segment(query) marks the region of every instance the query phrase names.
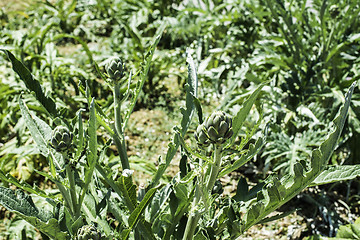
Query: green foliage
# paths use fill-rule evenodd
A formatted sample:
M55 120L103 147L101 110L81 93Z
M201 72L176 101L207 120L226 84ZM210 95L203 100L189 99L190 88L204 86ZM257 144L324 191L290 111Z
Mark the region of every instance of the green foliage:
M6 188L0 187L1 195L0 200L1 204L9 210L14 212L38 229L53 239L66 239L66 233L62 232L59 227L57 220L54 218L52 213L42 209L38 209L34 204L30 196L27 195L21 190L14 191L10 189Z
M238 147L237 151L242 150L240 159L228 167L222 166L223 146L224 142L213 144L213 150L211 159L196 153L187 146L183 139L195 110L202 111L195 105L197 80L195 68L193 68L192 60L189 56L189 84L187 88L188 93L186 108L182 110L183 118L181 122L181 128L176 128L176 134L174 140L174 145L169 145L169 157L163 167L158 169L154 179L145 192L138 200L136 196L137 188L132 179L133 171L124 167L123 161L128 159L121 155L119 156L123 166L122 176L116 178L112 172L109 165L102 165L103 157L98 157L97 128L97 119L101 120L102 124L106 124L96 109L95 98L91 100L89 107L89 118L85 136L80 114L78 124L78 135L75 139L81 148L85 137L87 144L83 158L79 156L77 160L73 161L73 151L69 149L60 153L56 153L47 142L51 141L49 134L51 128L43 121L33 116L20 98L19 103L27 125L43 155L49 158L49 166L52 166L50 179L56 184L62 196L62 200L57 198L53 202L55 212L44 212L36 207L28 195L14 193L11 189L3 188L2 204L8 209L17 213L45 234L52 238L57 237L68 238L76 233L84 221L88 223L95 222L100 226L106 237L121 236L122 240L129 238L131 233L149 237L156 239L156 235L167 238L174 234L180 234L175 231L177 225L181 223L181 219L190 211L184 232L183 239L190 239L203 233L197 227L202 214L205 213L204 223L212 219L211 214L216 213L212 210L213 201L220 196L212 193L216 179L240 167L252 158L260 149L263 145L263 139L259 140L245 151ZM244 190L241 198L247 201L236 201L225 207L219 213L229 217L232 222L227 228L231 237L236 237L255 224L266 221L266 216L288 201L305 188L313 183L316 178L323 172L336 145L345 122L350 104L350 100L355 85L353 84L348 93L344 104L334 122L333 131L317 150L313 151L310 166L303 166L300 161L294 165L294 172L279 179L273 176L269 177L261 187L257 189L256 196L252 191ZM173 158L176 150L176 145L182 145L187 158L197 166L197 170L189 171L185 170L181 179L175 178L170 188L171 192L165 195L169 200L169 206L162 209L162 217L168 216L169 211L173 213L171 218L162 223L162 218L155 222L157 226L161 226L156 233L152 229L152 225L146 217L146 212L151 211L151 207L160 206L152 203L157 192L162 186L158 184L160 178ZM117 145L122 152L126 154L122 124L122 119L117 117L115 112L115 125L108 128L114 141L120 141ZM262 86L251 94L236 116L240 116L249 112ZM321 176L318 181L335 181L352 178L358 175L356 171L342 176L336 173L325 178ZM110 208L115 220L120 225L115 229L105 221L105 214ZM239 135L239 127L245 118L235 118L234 123L238 127L234 135ZM218 217L215 223L213 231L226 222L217 222L224 217ZM244 217L240 218L239 211L233 208L246 208ZM117 106L115 101L115 110L121 115L121 102ZM110 203L115 200L123 205L119 208ZM103 183L95 180L91 180L94 175L103 179ZM106 197L102 199L95 190L96 188ZM215 115L213 125L219 120L215 119L224 115ZM65 133L69 141L70 134L66 128ZM192 155L200 158L197 164ZM105 188L104 183L110 186L110 192ZM235 141L224 148L230 149ZM126 222L121 216L128 215ZM117 195L110 201L112 193ZM59 138L64 139L63 131ZM83 161L84 166L76 165ZM24 202L17 206L18 200ZM234 210L232 217L228 214ZM223 131L219 124L219 132ZM145 190L139 189L139 194ZM17 184L20 188L24 185Z
M355 239L359 239L360 237L360 222L359 217L353 224L349 224L341 226L340 227L337 232L336 237L329 238L316 235L317 236L312 236L306 239L309 240L320 240L331 239L336 240Z
M356 2L340 1L221 1L62 1L54 3L47 1L36 4L23 12L0 11L0 26L7 26L0 34L0 45L15 73L10 72L5 59L0 59L4 66L0 89L0 153L1 204L24 219L50 238L73 239L80 231L83 238L89 238L81 229L91 225L105 239L235 239L255 224L261 224L284 217L287 213L267 217L307 187L357 179L359 175L359 93L356 83L359 78L359 6ZM132 114L140 108L151 109L160 105L177 120L169 137L160 138L169 140L163 156L154 135L142 140L150 142L151 150L138 146L139 154L133 152L131 147L138 144L131 137L143 138L142 130L131 131ZM224 191L223 177L230 175L232 179L240 173L235 194ZM211 116L215 110L227 113L222 125L204 120L204 116ZM205 133L196 140L213 139L198 149L192 136L195 130ZM121 60L111 67L109 75L104 74L104 68L113 56ZM31 202L34 195L51 205L52 210L39 208L43 203ZM250 179L245 170L251 164L256 165L258 174ZM51 183L52 190L41 189L35 185L39 179ZM340 228L339 233L357 233L352 226ZM153 148L159 162L155 165L149 155ZM61 126L69 133L51 136ZM27 227L22 227L20 236L27 237ZM179 171L170 175L179 159ZM146 173L152 179L138 178L140 173ZM9 185L14 185L18 190L10 190ZM225 132L225 122L231 129Z
M3 50L6 54L11 62L12 62L14 71L16 72L25 83L27 88L31 91L35 92L35 95L37 99L43 106L48 112L54 116L56 116L56 109L55 102L50 98L45 96L45 95L41 87L39 82L35 79L33 77L29 70L19 61L16 59L12 53L6 50Z

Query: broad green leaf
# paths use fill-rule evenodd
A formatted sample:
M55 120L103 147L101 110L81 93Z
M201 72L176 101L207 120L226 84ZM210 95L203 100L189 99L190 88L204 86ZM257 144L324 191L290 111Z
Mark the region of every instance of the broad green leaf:
M10 211L15 213L52 239L58 240L65 239L70 239L67 233L61 231L57 219L53 218L53 214L51 212L40 209L37 208L29 195L27 195L21 190L17 190L15 191L4 187L0 187L0 204L7 208Z
M20 96L19 97L19 101L20 109L22 114L25 119L26 124L31 134L39 149L41 154L46 157L49 155L48 142L50 138L52 130L45 122L35 116L32 115Z
M327 166L323 172L312 182L311 186L321 185L335 182L340 181L350 180L360 176L360 165L342 165L344 166L339 165L336 165L332 166Z
M36 98L42 105L51 115L56 116L58 115L58 111L56 109L56 105L54 101L49 97L45 95L41 86L38 80L34 79L34 78L30 71L17 59L15 57L10 51L6 50L1 50L4 51L9 59L12 63L13 67L13 69L19 76L24 82L27 88L31 91L35 93Z
M261 192L259 192L256 198L249 200L247 210L244 219L243 225L241 232L245 231L255 224L256 224L263 220L266 216L291 199L312 183L321 173L325 168L336 146L347 117L347 113L350 105L350 100L355 86L355 82L350 88L346 96L344 105L340 109L333 122L334 124L334 128L327 138L320 146L320 147L312 152L312 156L310 169L306 169L299 163L295 164L294 169L294 174L290 175L286 175L279 180L275 177L270 176L267 180L266 183Z
M250 96L242 105L242 108L238 111L236 115L233 119L233 135L231 138L230 144L228 145L232 145L234 142L242 126L252 107L256 100L258 95L267 82L260 84L257 88Z

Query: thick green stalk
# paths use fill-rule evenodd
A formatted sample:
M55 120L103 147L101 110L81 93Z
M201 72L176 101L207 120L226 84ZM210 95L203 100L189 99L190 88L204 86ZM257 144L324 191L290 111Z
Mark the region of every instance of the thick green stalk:
M193 236L195 232L197 225L198 222L200 218L201 214L197 213L194 213L194 215L191 215L187 223L185 231L183 238L183 240L189 240L193 239Z
M124 140L120 138L118 133L116 129L114 129L114 133L112 137L113 137L114 142L118 150L120 159L121 160L122 168L125 169L130 169L130 167L128 159L124 142Z
M196 188L195 197L192 211L190 214L185 230L183 238L183 240L189 240L193 239L198 222L201 216L200 212L196 211L197 210L193 211L198 205L201 199L202 194L200 193L200 189L198 189L199 185L197 185ZM211 193L219 172L221 164L221 159L222 145L214 145L214 163L209 165L210 169L210 176L207 181L205 191L211 195Z
M221 163L221 159L222 145L214 145L214 162L211 166L210 176L206 185L206 189L211 192L212 190L218 175L220 169Z
M128 159L126 152L126 148L123 134L122 129L121 108L121 99L120 84L119 82L115 82L114 87L114 104L115 124L115 129L113 138L116 145L118 149L121 162L123 170L124 169L130 169L130 167Z
M193 239L193 236L195 232L197 225L201 215L199 211L196 209L201 199L201 195L198 183L195 190L195 197L193 203L192 208L190 212L189 219L188 219L184 234L183 239L184 240L189 240Z
M120 90L120 84L117 80L114 85L114 93L113 91L114 97L114 103L115 121L115 125L116 129L119 134L122 134L122 127L121 110L121 95L122 97Z
M75 188L76 190L75 186L74 173L72 168L70 164L68 163L65 168L67 176L69 181L70 189L70 193L72 205L73 213L75 214L75 218L76 220L79 216L79 211L77 203L77 198Z
M69 156L69 152L67 151L63 152L62 153L63 159L65 163L65 169L67 177L69 181L69 189L71 201L71 203L70 205L76 220L80 215L80 213L77 204L77 199L75 182L74 173Z

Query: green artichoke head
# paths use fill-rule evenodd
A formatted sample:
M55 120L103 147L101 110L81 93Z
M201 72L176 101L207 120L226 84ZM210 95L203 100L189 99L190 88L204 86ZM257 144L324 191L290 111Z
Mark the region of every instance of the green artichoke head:
M211 143L216 144L223 144L227 140L233 135L232 124L232 119L228 116L227 116L225 112L221 111L217 111L212 114L200 125L198 127L195 133L195 138L200 146L207 146Z
M96 240L100 240L101 238L101 233L97 230L95 226L91 225L83 225L78 231L75 240L91 240L89 239Z
M72 134L67 127L62 126L58 126L53 130L50 142L51 147L52 147L58 152L64 152L70 149L72 145L72 140L73 136Z
M110 59L105 68L109 76L113 81L117 81L121 80L124 75L125 67L125 65L119 57L112 57L114 58Z

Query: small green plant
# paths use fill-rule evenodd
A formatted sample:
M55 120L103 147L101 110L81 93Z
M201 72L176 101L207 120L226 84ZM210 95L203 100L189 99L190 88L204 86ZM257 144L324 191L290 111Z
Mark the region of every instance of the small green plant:
M18 101L21 113L41 155L46 158L49 166L49 172L37 172L51 181L57 186L56 192L50 192L17 180L13 177L0 171L0 180L16 186L16 190L0 186L0 204L27 221L50 239L184 239L236 239L254 225L281 218L284 214L266 217L307 187L354 178L360 175L360 165L351 166L351 170L346 166L327 166L328 162L336 146L346 120L351 98L355 83L349 89L344 102L333 122L332 130L328 136L311 155L307 165L300 159L293 164L293 171L282 176L271 175L265 181L250 189L244 177L239 180L235 195L223 195L220 178L240 168L257 154L265 144L266 133L254 140L255 128L239 139L242 127L260 92L267 82L260 84L243 103L241 107L233 117L223 111L216 111L203 121L202 107L198 98L198 81L195 65L189 52L187 57L188 67L188 78L186 88L185 106L181 110L181 119L178 126L174 126L174 136L169 144L165 159L159 159L159 165L152 179L144 186L134 184L134 168L130 165L125 138L125 130L147 76L154 52L164 28L162 27L155 36L152 44L145 56L140 70L135 74L130 73L128 80L124 79L125 66L120 58L111 58L106 66L107 75L99 71L99 67L94 63L99 75L108 83L113 93L113 113L114 119L110 119L96 99L92 97L89 85L79 87L87 102L88 109L77 109L76 118L71 120L64 118L57 104L50 96L45 94L40 84L23 64L9 51L3 50L11 62L14 70L25 83L26 87L32 91L51 121L47 122L41 119L31 112L20 94ZM179 150L181 154L179 173L169 182L160 181ZM118 155L118 161L109 163L107 152L113 142L116 147ZM190 127L197 115L198 122L194 136L188 134ZM31 194L41 197L45 207L34 203ZM183 139L189 136L191 142L197 142L196 148ZM115 168L116 162L121 162L122 170Z

